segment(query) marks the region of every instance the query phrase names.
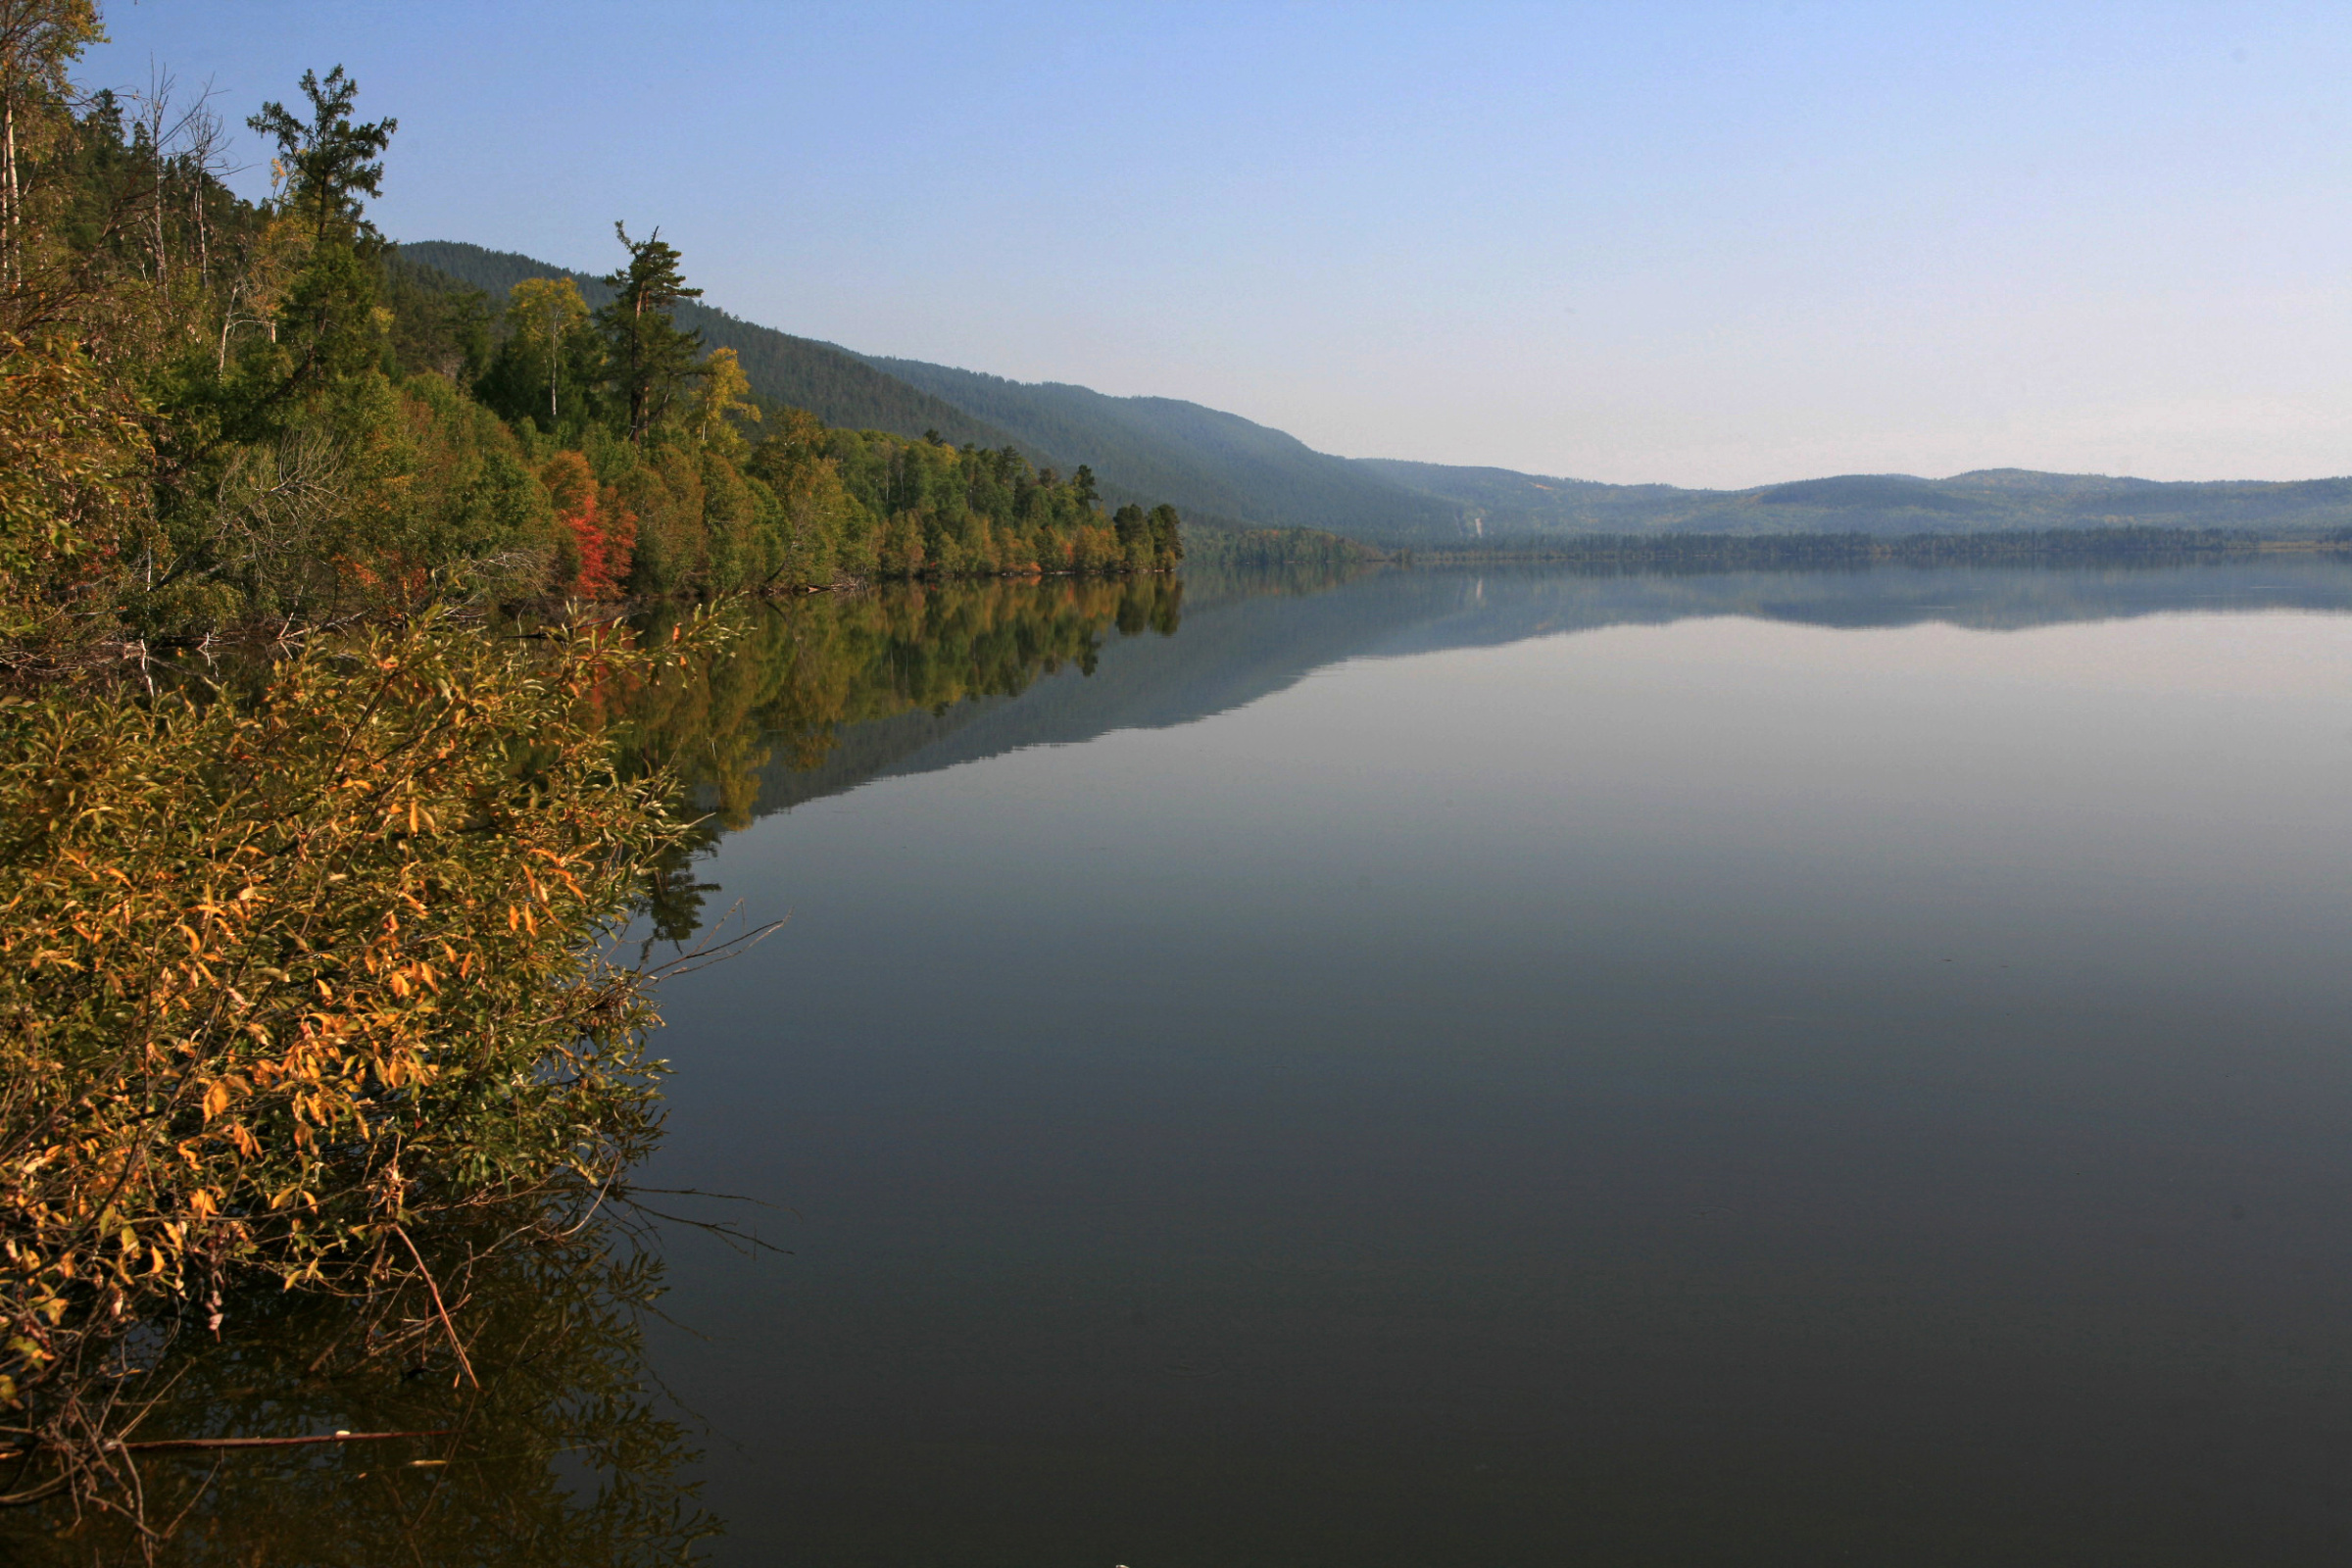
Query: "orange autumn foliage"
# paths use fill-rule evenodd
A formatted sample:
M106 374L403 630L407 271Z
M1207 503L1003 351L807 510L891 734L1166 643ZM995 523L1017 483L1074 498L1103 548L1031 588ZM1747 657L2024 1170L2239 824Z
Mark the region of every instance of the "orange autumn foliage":
M0 696L0 818L10 822L0 944L0 1443L68 1455L101 1453L115 1397L104 1373L127 1334L185 1312L239 1277L349 1293L411 1277L413 1232L496 1200L523 1198L554 1212L593 1200L647 1144L659 1117L641 1033L655 1021L638 974L615 960L612 944L648 868L677 841L662 774L623 781L586 699L599 681L650 662L609 636L581 634L524 646L430 614L406 626L313 642L274 667L262 691L102 701L85 692Z
M563 556L559 564L560 586L577 598L598 599L616 598L629 576L634 557L636 518L610 485L599 485L584 455L573 450L557 454L542 466L539 474L553 501L564 535Z

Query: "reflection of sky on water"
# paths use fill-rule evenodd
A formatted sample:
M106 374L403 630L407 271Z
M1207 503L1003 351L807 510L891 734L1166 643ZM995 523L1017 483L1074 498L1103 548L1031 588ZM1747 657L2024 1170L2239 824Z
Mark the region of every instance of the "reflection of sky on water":
M2316 612L2344 577L2265 566L2242 582L2187 574L1927 573L1707 581L1486 577L1483 608L1444 578L1388 577L1311 598L1190 602L1176 637L1114 640L1092 681L1060 675L909 754L890 773L730 837L712 874L785 933L672 996L673 1134L655 1180L769 1197L789 1258L746 1261L681 1244L671 1313L712 1339L667 1342L662 1373L714 1426L711 1497L744 1562L1248 1563L2333 1560L2348 1525L2352 1310L2352 617ZM2286 579L2301 610L2189 613L2184 589L2246 600Z

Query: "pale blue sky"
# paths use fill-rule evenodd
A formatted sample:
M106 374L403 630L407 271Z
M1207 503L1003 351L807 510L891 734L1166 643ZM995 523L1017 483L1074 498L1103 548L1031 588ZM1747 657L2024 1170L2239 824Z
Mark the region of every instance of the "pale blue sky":
M1991 465L2184 477L2302 477L2352 470L2352 7L2230 5L897 5L113 0L94 82L143 83L152 58L192 83L211 76L237 122L265 97L289 98L303 67L349 66L368 111L401 119L378 220L395 238L457 238L601 270L616 262L612 220L662 227L713 303L787 331L1014 376L1190 398L1284 428L1327 452L1504 466L1607 480L1740 485L1846 470L1946 473Z

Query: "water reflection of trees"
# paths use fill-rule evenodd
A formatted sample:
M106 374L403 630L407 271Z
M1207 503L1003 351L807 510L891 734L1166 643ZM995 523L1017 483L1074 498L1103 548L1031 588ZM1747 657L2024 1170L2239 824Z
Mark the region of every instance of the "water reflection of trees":
M660 1286L660 1264L610 1223L593 1224L563 1240L497 1246L514 1217L494 1213L440 1233L426 1259L463 1337L463 1364L434 1300L415 1288L361 1304L266 1287L222 1300L219 1337L193 1322L122 1383L124 1401L152 1402L131 1443L385 1432L429 1435L270 1449L134 1448L118 1455L145 1529L112 1506L71 1518L59 1504L0 1516L0 1560L30 1565L110 1563L370 1565L389 1563L541 1565L551 1568L676 1562L714 1528L680 1476L695 1457L680 1427L647 1394L638 1317Z
M698 843L673 856L659 875L650 903L652 933L658 940L683 940L701 924L708 886L695 880L692 861L721 834L750 824L764 769L776 762L802 772L823 764L846 727L920 710L939 714L969 699L1016 695L1040 677L1072 665L1091 674L1105 636L1176 631L1184 584L1170 575L1140 575L1126 578L1059 578L911 585L726 607L720 611L731 634L723 647L605 692L610 714L635 765L672 767L708 813ZM637 622L647 641L666 640L681 612L663 607Z
M375 1285L341 1296L260 1288L203 1303L186 1321L143 1329L111 1384L127 1446L103 1452L110 1485L31 1507L0 1510L0 1561L57 1565L124 1562L631 1564L678 1560L710 1527L681 1477L693 1459L680 1427L646 1395L637 1316L659 1284L657 1264L606 1208L603 1218L566 1236L542 1213L486 1212L418 1230L424 1283ZM721 609L730 637L662 666L612 674L595 693L632 768L670 767L707 810L699 846L751 819L764 769L819 767L851 726L911 712L943 713L971 699L1010 696L1069 664L1091 671L1106 639L1175 631L1182 588L1173 578L925 585ZM657 935L687 936L701 920L690 851L664 864L652 902ZM268 1448L203 1446L220 1440L314 1438L339 1432L404 1437ZM660 610L637 623L643 641L667 645L679 612ZM34 1465L0 1460L0 1494L38 1484Z

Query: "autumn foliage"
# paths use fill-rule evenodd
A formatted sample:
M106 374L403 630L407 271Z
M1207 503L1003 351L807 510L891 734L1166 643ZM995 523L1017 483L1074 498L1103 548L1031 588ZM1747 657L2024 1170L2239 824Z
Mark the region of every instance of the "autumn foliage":
M585 458L577 452L560 452L539 471L556 507L558 520L566 535L560 545L557 584L577 599L600 600L617 597L629 578L635 544L635 517L608 486L599 486Z
M74 88L66 68L101 31L90 0L0 0L8 200L0 206L0 1505L64 1493L78 1515L111 1508L144 1550L155 1541L123 1444L210 1336L251 1321L255 1298L350 1306L349 1357L407 1356L416 1332L441 1335L462 1378L484 1312L428 1260L458 1254L480 1280L593 1233L659 1122L645 976L612 956L620 925L662 890L687 840L666 808L678 790L651 725L607 727L601 706L668 686L710 647L514 625L568 600L703 599L906 576L1159 573L1182 555L1174 512L1104 514L1090 471L1059 477L1017 452L845 429L753 399L746 368L669 318L689 288L673 247L630 236L614 299L593 313L568 282L517 289L507 308L402 260L368 218L396 121L363 119L347 73L304 74L297 107L266 102L246 125L275 145L273 196L257 204L229 188L219 117L157 79L139 122L119 95ZM280 656L265 673L222 650L264 641Z
M663 776L621 780L582 697L610 668L641 658L588 636L546 646L431 618L287 659L252 696L217 690L140 705L24 696L0 699L0 856L7 891L0 930L0 1433L60 1454L103 1454L99 1367L139 1324L216 1324L223 1283L258 1270L290 1286L361 1293L415 1276L417 1227L524 1197L549 1212L612 1180L652 1135L655 1068L640 1047L651 1014L637 974L605 956L648 860L669 841Z
M138 485L148 454L147 437L135 419L136 406L73 345L53 342L29 343L0 332L0 636L45 643L57 640L54 623L114 570L146 519Z

